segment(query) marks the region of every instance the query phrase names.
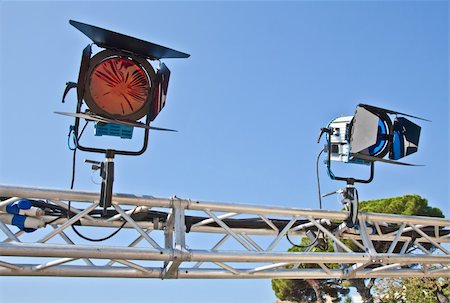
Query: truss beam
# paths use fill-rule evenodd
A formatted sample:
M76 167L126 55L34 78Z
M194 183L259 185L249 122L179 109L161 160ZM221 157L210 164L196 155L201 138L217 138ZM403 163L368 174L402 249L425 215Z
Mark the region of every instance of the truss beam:
M158 278L162 279L185 278L257 279L261 278L308 279L391 277L450 277L450 219L365 213L360 214L358 227L348 228L342 222L348 217L345 212L262 206L230 203L195 201L175 197L167 199L144 196L118 194L113 196L110 217L99 217L98 194L87 192L4 186L0 186L0 197L13 197L0 202L2 207L22 199L37 201L47 209L59 210L39 217L29 217L39 228L31 233L24 233L11 224L10 215L0 209L0 275L11 276L57 276ZM123 228L115 237L101 242L89 243L70 230L74 226L81 232L88 235L99 232L108 233ZM307 236L315 235L314 245L297 252L287 252L291 244L286 240L288 236L298 241ZM336 247L336 252L323 252L314 247L328 243Z

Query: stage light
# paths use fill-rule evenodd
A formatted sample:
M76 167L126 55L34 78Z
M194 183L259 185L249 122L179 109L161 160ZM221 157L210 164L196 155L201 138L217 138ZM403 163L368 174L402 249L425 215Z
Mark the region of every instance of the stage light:
M73 128L74 136L78 139L80 119L95 122L95 136L115 136L124 139L131 139L133 134L133 127L145 128L144 142L140 151L115 151L115 154L132 155L142 154L147 149L148 129L174 131L169 129L157 128L150 126L150 122L156 118L165 105L170 75L170 70L160 60L166 58L187 58L191 55L159 45L88 24L70 20L69 23L91 39L93 43L103 49L92 57L92 44L88 45L84 48L77 83L68 82L63 96L63 100L71 88L77 88L78 101L75 113L57 113L75 117L75 124ZM107 149L83 146L76 140L76 148L85 151L106 153ZM158 61L157 67L153 67L150 61ZM145 117L145 121L141 121Z
M114 155L128 155L135 156L143 154L147 148L150 129L169 131L173 130L149 126L151 121L156 118L165 105L170 75L170 70L160 60L166 58L189 58L188 54L146 41L80 22L70 20L69 23L91 39L102 50L92 56L92 44L87 45L83 50L80 69L77 83L68 82L63 97L63 102L70 88L77 88L77 104L75 113L57 113L69 116L75 117L75 123L71 128L71 133L74 139L75 149L88 152L104 153L106 158L104 162L96 164L95 169L99 168L102 179L100 198L100 205L104 207L104 213L111 204L112 187L114 176ZM113 136L123 139L131 139L134 127L145 128L141 150L115 150L111 148L103 148L81 145L80 140L83 131L79 132L80 119L95 123L95 136ZM153 67L150 61L157 61L157 67Z
M319 189L319 201L321 206L321 198L339 192L343 204L349 211L349 215L345 222L349 228L357 224L358 204L358 194L354 183L370 183L374 176L374 162L379 161L393 164L406 165L414 165L397 161L402 158L418 151L421 127L402 116L428 121L428 120L391 110L359 103L353 116L338 117L330 122L326 128L322 128L319 138L325 133L327 143L324 150L328 155L326 162L328 175L334 180L344 181L347 183L346 187L332 193L320 197L320 185ZM331 162L338 162L370 165L370 176L365 179L358 179L352 176L344 177L335 175L332 169ZM393 121L390 116L394 116Z
M149 67L145 68L142 63L137 62L137 58L130 58L123 56L111 56L109 50L98 54L92 58L92 63L88 75L88 80L86 85L85 98L86 103L89 108L96 113L114 119L125 119L137 121L148 113L151 96L152 82L149 76Z
M405 165L412 165L405 163L396 161L417 151L418 149L421 127L407 119L399 116L407 116L422 120L426 120L425 119L394 111L364 104L359 104L356 109L354 116L339 117L330 122L328 126L322 129L322 133L326 133L327 137L327 149L330 161L337 161L346 163L365 164L369 164L376 161ZM393 122L389 115L395 115ZM388 159L383 158L388 154Z

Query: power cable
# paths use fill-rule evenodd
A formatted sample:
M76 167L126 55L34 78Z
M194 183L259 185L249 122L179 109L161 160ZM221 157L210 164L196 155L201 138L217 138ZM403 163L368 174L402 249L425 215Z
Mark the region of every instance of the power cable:
M290 244L295 247L300 248L304 248L306 249L312 247L316 245L321 249L325 251L327 251L329 247L328 244L328 242L325 238L324 241L324 246L321 245L321 243L318 243L320 238L324 236L323 232L321 231L320 230L314 240L310 244L306 245L300 245L293 243L289 237L288 233L286 233L286 237Z
M69 147L72 151L73 149L72 168L72 173L71 184L70 189L72 190L74 186L76 171L76 154L78 143L82 136L87 126L89 121L86 121L86 122L77 138L74 134L73 140L75 145L75 148L70 148L70 144ZM109 235L105 237L97 239L91 238L86 236L82 234L76 229L74 225L71 225L72 230L80 237L86 240L94 242L100 242L109 239L115 235L125 226L126 222L126 221L122 223L122 224L118 229ZM70 208L71 210L71 201L68 201L68 208L67 216L69 217L71 213ZM70 136L73 132L73 128L71 126L71 129L69 133L69 144L70 142ZM131 214L132 215L136 209L136 207Z
M319 161L322 154L325 150L325 148L319 152L319 153L316 159L316 174L317 182L318 192L319 204L319 208L322 209L322 199L321 190L319 174Z
M127 223L126 219L119 228L115 231L109 235L105 237L97 239L91 238L83 235L76 229L74 225L71 225L73 231L80 237L86 240L93 242L99 242L107 240L111 238L117 234L125 225ZM132 216L137 208L138 207L135 207L130 215L130 217Z

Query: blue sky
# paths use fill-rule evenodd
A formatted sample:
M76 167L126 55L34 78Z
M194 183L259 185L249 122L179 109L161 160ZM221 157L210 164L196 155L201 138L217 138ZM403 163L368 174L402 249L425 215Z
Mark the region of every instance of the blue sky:
M76 81L82 49L91 41L67 23L72 19L106 28L160 44L191 54L190 59L172 59L164 61L172 72L167 105L154 122L155 126L175 128L179 133L151 133L149 150L142 157L116 158L115 192L143 194L165 197L175 195L194 199L318 209L315 170L315 158L321 147L316 141L319 130L339 115L352 115L357 103L366 103L429 118L433 123L423 123L420 151L404 160L427 165L415 168L376 164L375 181L358 187L361 200L389 197L413 193L420 194L449 217L449 60L449 9L447 1L249 2L38 2L2 1L0 7L0 184L69 189L72 155L65 144L71 119L55 115L53 111L75 111L75 93L70 93L65 104L60 103L66 81ZM0 278L0 298L6 302L36 301L41 302L76 302L87 297L96 302L147 301L186 302L271 302L275 300L269 280L247 281L200 280L188 281L52 278ZM91 170L81 161L86 158L100 160L102 156L79 153L75 189L97 191L99 186L91 182ZM342 183L329 181L321 168L322 192L329 192L341 187ZM336 199L324 199L326 209L340 209ZM17 297L17 284L28 290Z

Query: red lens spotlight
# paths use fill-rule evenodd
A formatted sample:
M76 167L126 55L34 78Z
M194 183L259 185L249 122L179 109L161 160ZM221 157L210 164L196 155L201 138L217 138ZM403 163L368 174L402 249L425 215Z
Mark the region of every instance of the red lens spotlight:
M90 92L94 102L111 115L117 115L126 116L136 112L143 107L148 97L150 84L144 71L139 66L129 59L116 57L103 61L93 69L90 80Z
M89 108L94 112L101 115L115 119L131 120L136 121L148 114L152 93L152 84L155 77L153 67L144 59L117 54L110 51L103 51L94 56L91 60L86 79L85 100Z

